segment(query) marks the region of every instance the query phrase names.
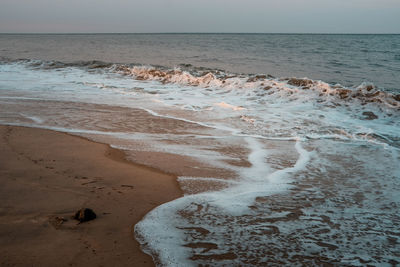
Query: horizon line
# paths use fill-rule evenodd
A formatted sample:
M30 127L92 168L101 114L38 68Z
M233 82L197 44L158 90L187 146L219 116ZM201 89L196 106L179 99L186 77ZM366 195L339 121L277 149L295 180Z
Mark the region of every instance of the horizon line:
M24 35L30 35L28 34L34 35L38 34L59 35L67 34L74 35L72 34L78 35L82 35L109 34L109 35L113 34L117 35L118 34L250 34L260 34L258 35L267 34L271 34L282 35L286 34L291 35L346 35L400 35L400 33L389 33L391 32L385 33L344 33L336 32L338 33L320 32L0 32L0 34L4 34L17 35L19 34Z

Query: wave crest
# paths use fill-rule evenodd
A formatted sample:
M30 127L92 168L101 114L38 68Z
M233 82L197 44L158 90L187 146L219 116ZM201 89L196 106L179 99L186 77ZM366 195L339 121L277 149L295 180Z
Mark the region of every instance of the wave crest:
M339 84L331 85L322 81L313 80L306 78L275 78L269 75L243 75L229 74L219 71L212 72L210 71L204 71L200 72L196 71L191 72L182 70L178 68L172 69L163 69L154 67L140 66L136 66L130 67L121 65L116 68L117 71L125 75L129 75L138 80L143 80L158 81L164 84L169 83L190 86L210 87L232 89L241 89L250 88L267 91L269 95L279 92L284 92L290 95L306 90L317 92L319 97L334 97L338 100L348 101L359 100L362 104L373 103L379 103L391 108L400 108L400 94L395 94L381 90L371 83L363 83L356 87L345 87Z
M305 78L298 78L294 77L284 78L276 78L270 75L259 74L255 75L245 74L234 74L215 69L198 68L190 65L182 65L176 68L172 69L159 66L146 66L135 64L126 64L110 63L96 60L88 61L67 62L53 61L46 61L26 59L10 60L12 59L0 58L0 63L4 64L11 63L21 63L33 68L44 69L55 69L71 67L85 68L91 71L109 71L131 76L138 80L157 81L165 84L170 83L185 86L190 86L223 89L248 89L257 90L263 95L269 95L276 94L289 96L308 91L315 92L319 101L332 100L332 98L340 105L341 102L358 101L363 105L370 103L375 103L382 105L386 108L396 109L400 109L400 94L396 94L385 90L382 90L371 83L363 83L360 85L352 87L346 87L339 84L334 85L322 81Z

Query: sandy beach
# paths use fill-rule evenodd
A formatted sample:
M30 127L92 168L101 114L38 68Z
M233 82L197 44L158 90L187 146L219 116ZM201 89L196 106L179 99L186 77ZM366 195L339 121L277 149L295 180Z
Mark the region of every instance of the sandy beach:
M126 161L124 153L109 146L66 134L42 129L6 126L0 126L0 203L0 266L154 266L151 257L143 253L133 235L133 226L149 211L159 205L177 198L182 194L173 175L165 174L160 171ZM92 208L97 213L97 219L80 224L72 218L75 212L84 207Z

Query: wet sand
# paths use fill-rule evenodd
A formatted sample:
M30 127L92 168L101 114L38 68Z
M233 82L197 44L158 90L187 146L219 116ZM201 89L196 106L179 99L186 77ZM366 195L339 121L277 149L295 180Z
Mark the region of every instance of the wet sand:
M154 266L151 257L143 253L133 235L133 227L144 215L157 206L181 196L181 192L176 181L176 177L145 166L134 164L125 160L125 154L104 144L92 142L82 138L48 130L7 126L0 126L0 266ZM80 224L71 218L75 211L83 207L92 208L97 214L97 219Z

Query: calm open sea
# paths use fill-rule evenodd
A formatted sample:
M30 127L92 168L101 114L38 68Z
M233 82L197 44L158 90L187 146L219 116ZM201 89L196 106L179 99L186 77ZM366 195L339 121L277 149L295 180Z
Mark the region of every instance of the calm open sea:
M188 64L198 67L216 68L236 73L255 73L270 74L277 77L306 77L331 83L340 83L347 86L355 86L365 82L373 82L378 86L389 90L393 89L400 90L400 35L329 35L307 34L97 34L85 35L81 34L39 35L2 35L0 37L0 56L15 59L20 58L63 61L68 62L84 60L98 60L115 63L130 63L160 65L170 67Z

